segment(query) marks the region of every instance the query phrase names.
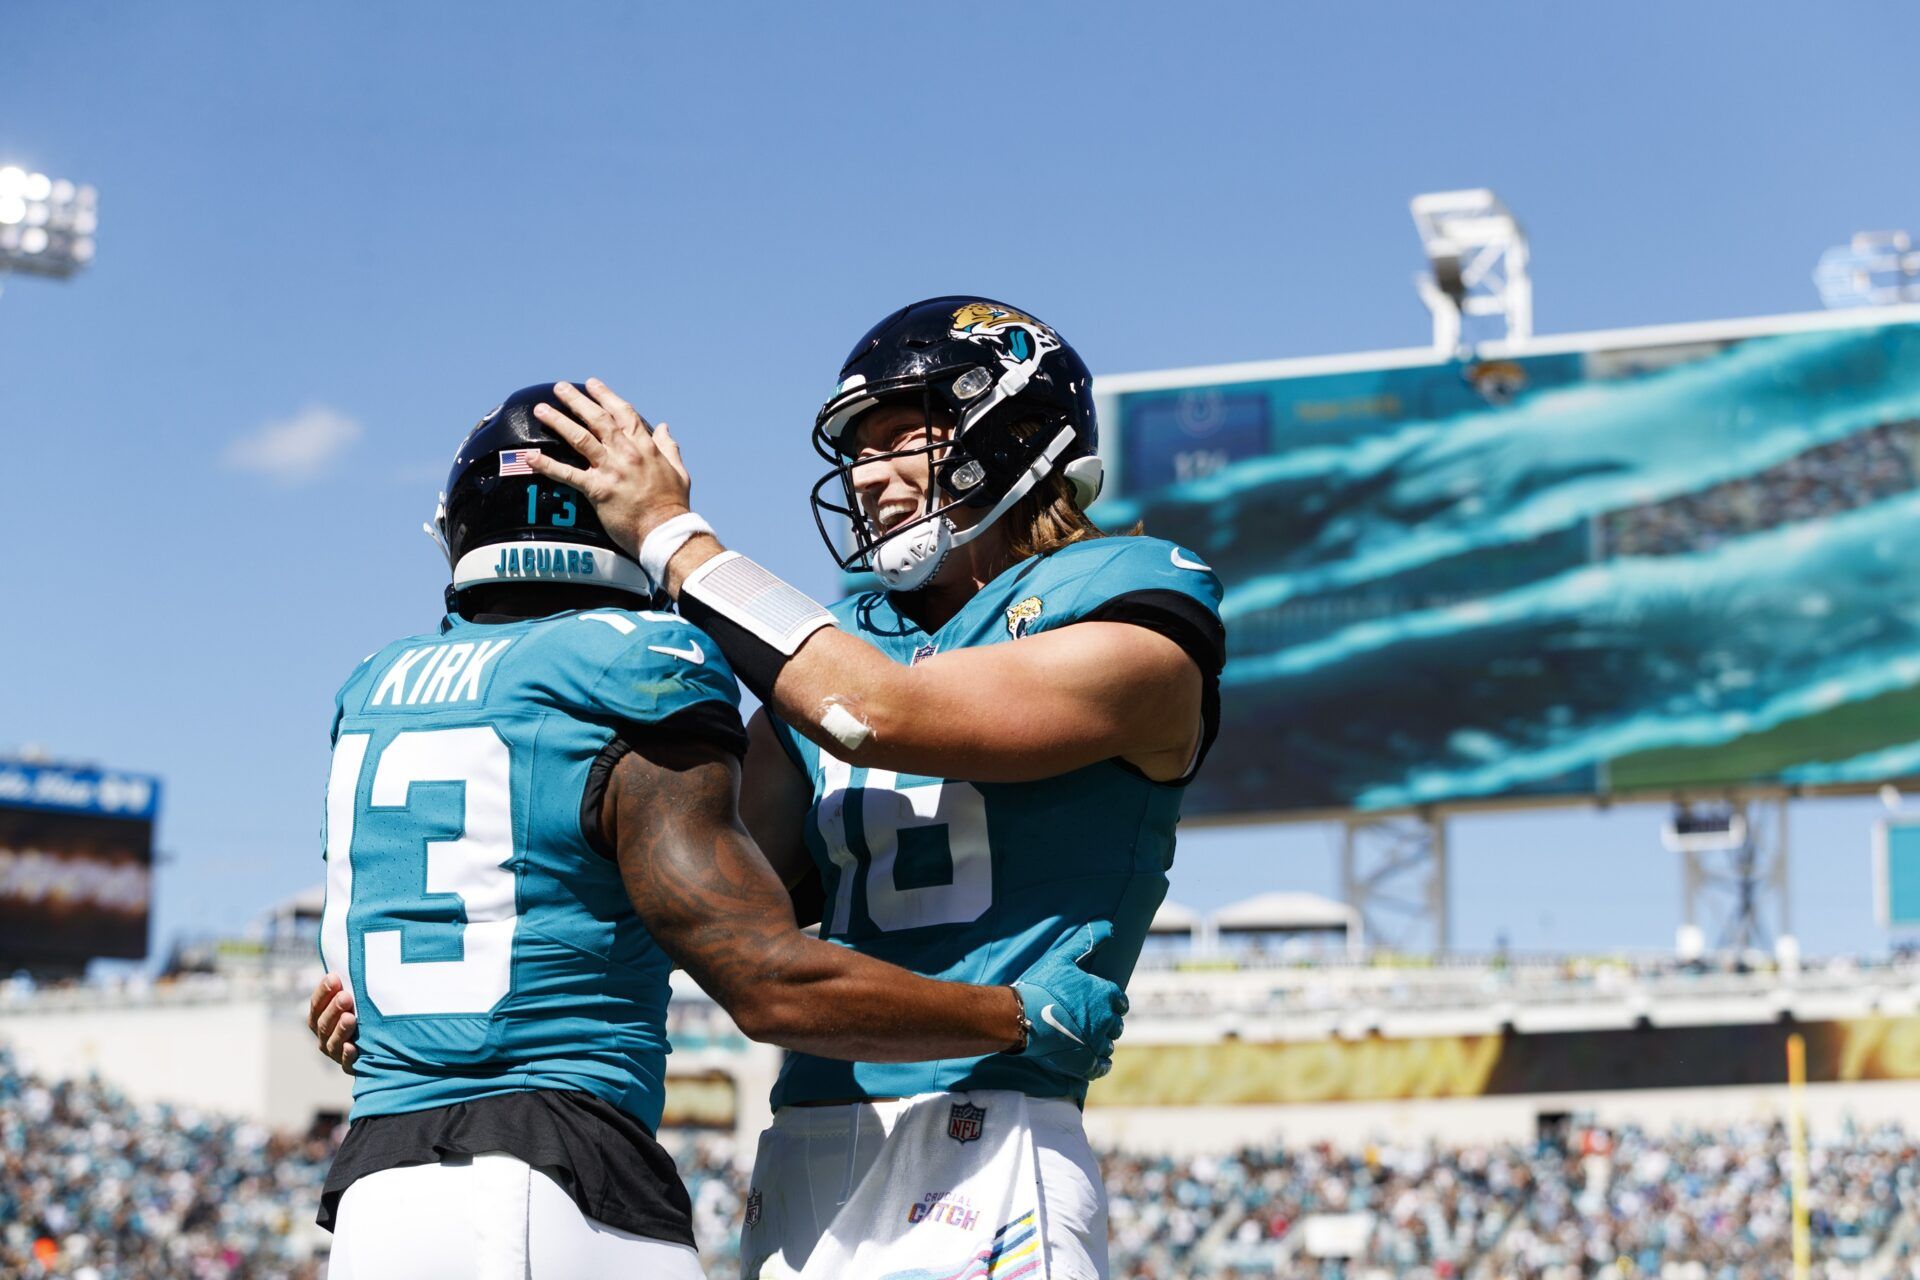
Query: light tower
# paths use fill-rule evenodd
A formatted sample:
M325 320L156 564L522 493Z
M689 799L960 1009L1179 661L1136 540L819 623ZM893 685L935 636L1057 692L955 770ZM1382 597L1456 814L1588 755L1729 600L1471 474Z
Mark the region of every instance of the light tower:
M1532 335L1532 300L1526 234L1495 192L1483 188L1416 195L1409 204L1430 268L1415 277L1416 289L1432 315L1434 348L1444 359L1463 358L1463 329L1467 318L1501 318L1508 344L1524 343ZM1384 817L1354 815L1345 820L1339 860L1344 900L1359 913L1369 941L1392 949L1448 951L1452 938L1446 813L1439 810L1424 810L1411 815Z
M1508 343L1522 344L1532 336L1532 294L1528 266L1528 244L1524 231L1498 196L1488 188L1419 194L1409 204L1430 269L1414 278L1417 290L1433 317L1434 348L1451 356L1460 349L1466 317L1502 317Z
M0 284L12 272L67 279L93 260L97 225L97 194L93 187L12 166L0 167Z
M1830 248L1822 254L1813 276L1824 305L1830 308L1895 305L1920 302L1920 250L1916 250L1907 231L1856 232L1848 244Z

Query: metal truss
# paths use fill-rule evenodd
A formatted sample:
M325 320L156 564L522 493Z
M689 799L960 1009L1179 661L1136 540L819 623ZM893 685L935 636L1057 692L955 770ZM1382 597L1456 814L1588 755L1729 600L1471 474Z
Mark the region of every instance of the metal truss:
M1443 817L1423 815L1373 819L1352 818L1344 822L1341 856L1341 881L1344 900L1360 913L1369 946L1408 952L1445 952L1451 942L1446 831Z
M1792 932L1789 893L1788 799L1781 797L1768 801L1739 801L1734 807L1744 824L1744 838L1728 849L1682 851L1683 909L1685 923L1698 927L1719 951L1765 950Z

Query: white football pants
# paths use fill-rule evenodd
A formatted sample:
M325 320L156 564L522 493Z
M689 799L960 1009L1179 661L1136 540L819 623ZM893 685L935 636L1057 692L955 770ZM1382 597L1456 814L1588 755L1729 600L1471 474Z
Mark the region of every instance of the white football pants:
M917 1252L917 1243L946 1247L955 1222L969 1221L965 1209L947 1207L952 1193L965 1189L970 1204L986 1210L989 1203L1031 1206L1037 1218L1038 1251L1020 1246L1004 1268L990 1261L975 1276L1024 1280L1106 1280L1108 1273L1108 1204L1099 1166L1085 1135L1080 1110L1069 1101L1033 1099L1005 1091L975 1091L860 1104L781 1108L759 1142L741 1247L743 1280L780 1280L834 1270L851 1254L883 1241L889 1264L873 1272L881 1276L899 1269L894 1259ZM955 1104L978 1105L984 1112L981 1137L949 1138L949 1123L961 1125ZM993 1156L1001 1126L1019 1123L1018 1150ZM995 1189L986 1182L1016 1177L1029 1185ZM921 1265L940 1268L944 1263L929 1255ZM951 1265L927 1274L946 1275Z
M512 1155L488 1152L468 1160L392 1168L355 1180L339 1203L327 1280L702 1280L702 1268L692 1247L633 1235L588 1218L556 1182Z

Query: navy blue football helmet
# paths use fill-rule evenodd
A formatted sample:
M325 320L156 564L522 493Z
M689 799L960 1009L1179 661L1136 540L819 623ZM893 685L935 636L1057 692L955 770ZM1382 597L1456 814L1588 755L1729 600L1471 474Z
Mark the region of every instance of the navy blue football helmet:
M1090 505L1100 490L1102 476L1091 374L1079 356L1052 328L1016 308L977 296L961 295L924 300L894 312L862 337L841 369L838 387L817 416L813 437L816 449L834 468L814 486L811 498L817 525L837 563L845 571L872 571L889 590L913 590L929 581L949 551L979 535L1050 474L1064 473L1080 506ZM851 474L858 463L924 454L933 455L926 511L881 537L861 510ZM897 402L918 404L927 416L926 444L860 459L855 420L877 405ZM986 509L974 526L957 530L947 515L962 505ZM843 551L829 513L851 523L853 548ZM935 417L953 422L950 438L934 438ZM826 492L837 483L839 501Z
M571 487L554 483L529 469L525 456L534 452L583 469L588 462L532 414L541 402L567 412L553 395L551 382L516 390L476 425L459 448L432 523L425 527L444 550L453 576L447 593L450 610L461 592L488 584L538 582L596 586L640 597L640 607L659 606L661 599L641 568L605 531L588 500Z

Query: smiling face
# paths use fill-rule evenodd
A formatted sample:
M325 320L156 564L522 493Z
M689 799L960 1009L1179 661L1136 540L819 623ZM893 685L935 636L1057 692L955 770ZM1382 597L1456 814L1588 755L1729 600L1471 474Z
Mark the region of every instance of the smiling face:
M916 404L891 404L874 407L858 419L854 427L855 464L851 473L851 484L863 515L881 539L927 512L932 465L946 457L948 449L926 447L951 439L953 420L937 411L930 430L925 409ZM968 528L980 518L980 509L962 505L946 513L956 528ZM936 507L950 501L943 494L936 498ZM886 456L912 450L904 456Z

